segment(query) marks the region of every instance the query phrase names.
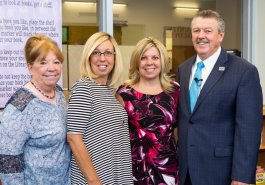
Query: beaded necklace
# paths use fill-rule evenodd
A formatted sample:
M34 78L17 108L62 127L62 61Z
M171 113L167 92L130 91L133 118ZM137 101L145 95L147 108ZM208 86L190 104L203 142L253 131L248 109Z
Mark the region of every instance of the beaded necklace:
M46 94L37 86L31 81L31 84L44 96L49 99L54 99L56 95L55 91L53 96L50 96Z

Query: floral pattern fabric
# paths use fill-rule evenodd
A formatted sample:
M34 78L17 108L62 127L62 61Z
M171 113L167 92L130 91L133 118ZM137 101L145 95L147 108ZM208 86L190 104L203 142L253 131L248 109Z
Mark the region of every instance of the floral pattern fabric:
M134 182L135 185L175 185L179 184L177 150L174 135L174 129L176 122L176 115L179 93L179 87L173 93L167 93L163 92L156 95L150 95L139 92L132 88L122 86L118 89L118 93L123 99L125 104L125 108L128 114L130 138L131 142L133 172Z
M71 154L70 153L70 149L66 141L66 102L62 91L57 86L57 99L56 105L45 102L36 97L28 90L24 88L20 88L9 100L0 118L0 178L2 181L3 185L40 185L44 184L53 185L66 185L70 184L70 177L69 170Z

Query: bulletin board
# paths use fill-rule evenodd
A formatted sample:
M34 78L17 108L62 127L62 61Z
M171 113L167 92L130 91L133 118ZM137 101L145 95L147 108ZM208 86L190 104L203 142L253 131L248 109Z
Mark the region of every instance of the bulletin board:
M37 33L44 34L54 39L61 48L62 38L62 13L61 0L47 0L43 1L35 0L0 0L0 108L4 108L5 104L15 91L29 81L30 77L24 57L23 48L28 37Z

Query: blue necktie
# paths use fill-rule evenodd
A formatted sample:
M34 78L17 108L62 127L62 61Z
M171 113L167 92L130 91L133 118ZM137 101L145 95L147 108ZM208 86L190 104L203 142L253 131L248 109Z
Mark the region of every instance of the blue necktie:
M195 72L194 79L193 77L192 83L190 87L189 93L190 97L190 107L192 113L194 108L194 107L196 103L200 90L200 89L202 82L202 68L204 67L204 63L202 61L197 63L197 68Z

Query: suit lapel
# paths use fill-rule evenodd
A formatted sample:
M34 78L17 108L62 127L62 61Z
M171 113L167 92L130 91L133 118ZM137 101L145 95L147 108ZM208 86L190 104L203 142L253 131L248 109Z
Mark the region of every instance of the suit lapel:
M216 63L206 81L202 89L201 90L200 94L198 98L193 112L195 112L197 108L201 103L209 92L213 86L214 86L224 73L228 66L226 65L229 64L225 61L227 61L227 53L222 49L221 53Z
M185 66L184 76L183 74L184 78L183 76L184 82L184 87L180 87L183 89L185 97L185 105L189 105L187 106L186 107L188 112L190 112L190 108L189 104L190 106L189 90L189 84L191 72L192 67L195 61L196 57L192 57L188 62L186 68Z

